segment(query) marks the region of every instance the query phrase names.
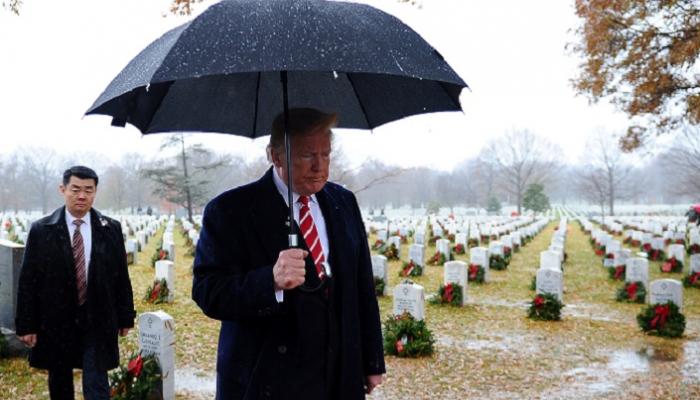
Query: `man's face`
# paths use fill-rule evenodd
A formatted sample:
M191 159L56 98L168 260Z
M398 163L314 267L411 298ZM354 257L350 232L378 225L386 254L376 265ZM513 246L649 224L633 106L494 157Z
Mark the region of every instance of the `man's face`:
M331 148L331 136L329 131L325 129L321 129L307 134L294 136L291 140L292 158L292 190L299 194L308 196L320 191L328 180ZM287 171L284 149L279 152L273 151L272 156L274 165L278 170L280 176L286 183Z
M67 185L60 185L60 191L64 197L67 210L74 216L80 218L86 215L91 208L95 198L96 190L95 180L91 179L81 179L72 175Z

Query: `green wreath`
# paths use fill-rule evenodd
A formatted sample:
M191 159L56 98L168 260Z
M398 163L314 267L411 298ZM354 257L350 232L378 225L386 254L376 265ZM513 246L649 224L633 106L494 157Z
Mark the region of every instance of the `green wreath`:
M375 294L378 296L382 296L384 295L385 285L385 280L380 277L374 276L374 280Z
M110 385L110 400L129 400L162 399L162 374L161 369L154 354L147 355L143 358L140 352L132 356L129 361L127 367L121 366L114 372L109 375Z
M407 262L409 263L404 262L402 267L399 271L399 276L403 277L416 276L423 276L423 267L414 263L413 261Z
M616 301L621 302L639 303L641 304L645 303L646 294L646 290L644 284L640 280L635 282L627 282L617 291L616 296Z
M660 266L660 271L666 273L677 273L682 272L683 268L683 263L681 260L677 260L674 256L665 260Z
M695 272L693 273L685 276L683 280L683 283L684 287L691 287L700 288L700 272Z
M169 291L166 280L165 278L159 280L155 279L153 285L148 287L146 294L144 297L144 301L151 304L155 304L168 303Z
M381 252L385 245L384 241L377 239L373 245L372 244L371 250Z
M435 341L431 332L427 327L424 321L417 321L409 312L404 312L403 314L395 316L389 316L384 324L384 350L386 354L393 355L400 357L408 357L412 358L432 355L434 351L434 345Z
M613 267L609 267L607 268L609 279L616 280L624 280L625 278L626 269L625 265L620 265Z
M448 304L452 306L461 307L463 304L463 299L462 286L458 284L453 283L449 283L446 285L441 285L438 291L438 295L431 299L431 303L440 305L444 304Z
M483 283L485 280L485 269L481 265L475 264L470 264L468 267L468 282Z
M655 304L647 306L636 318L641 329L648 334L657 336L674 338L682 336L684 332L686 323L685 317L680 311L676 304L669 300L666 304Z
M380 251L387 259L388 260L398 260L399 258L399 253L397 248L394 243L393 243L388 246L386 246L381 250Z
M157 261L163 260L167 260L169 257L169 252L161 247L163 246L162 240L161 242L154 251L154 252L151 258L151 264L152 268L155 268L155 265Z
M537 294L531 302L528 312L528 317L535 320L552 321L557 321L561 319L561 310L564 306L555 295L549 293Z
M437 252L429 259L427 263L430 265L442 265L447 261L446 256L446 255L439 251L435 251Z
M490 268L496 270L504 270L507 268L507 264L504 259L504 258L499 255L493 254L491 254L489 259L490 263Z

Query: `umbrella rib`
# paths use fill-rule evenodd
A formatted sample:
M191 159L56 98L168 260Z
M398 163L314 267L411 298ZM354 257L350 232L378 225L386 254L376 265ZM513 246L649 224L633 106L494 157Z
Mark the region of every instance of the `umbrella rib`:
M351 77L350 73L346 73L347 78L350 83L350 85L352 88L358 101L358 103L362 111L363 116L367 124L367 129L373 130L372 129L372 127L369 122L366 110L355 88L353 80Z
M258 72L257 77L256 87L255 94L254 117L253 124L253 137L256 137L257 128L257 124L259 108L259 92L261 77L261 72Z

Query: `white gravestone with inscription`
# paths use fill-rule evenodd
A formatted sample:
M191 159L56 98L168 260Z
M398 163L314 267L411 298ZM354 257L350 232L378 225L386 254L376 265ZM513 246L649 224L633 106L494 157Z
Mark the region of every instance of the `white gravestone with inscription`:
M387 263L387 258L382 255L372 255L371 257L373 276L382 279L384 282L384 294L386 294L388 285L387 272L388 272Z
M392 243L396 248L397 250L399 255L400 255L401 249L401 237L399 236L392 236L387 239L387 244L389 247Z
M649 261L645 258L637 257L633 257L626 260L625 277L625 282L635 282L639 281L643 283L646 290L648 291L649 287L648 283L649 269Z
M690 256L690 265L689 274L700 272L700 254L694 254Z
M420 285L407 281L405 281L395 286L393 292L393 315L399 315L404 312L408 312L417 320L423 320L425 315L425 305L424 288Z
M167 285L168 291L168 301L169 303L174 301L175 287L175 267L173 261L164 260L156 261L155 268L155 278L159 280L161 279L165 279Z
M484 247L475 247L470 250L470 264L479 265L484 269L484 281L487 282L489 278L489 274L490 266L489 258L488 249Z
M450 261L450 241L446 239L438 239L436 242L436 250L445 255L446 259Z
M419 245L424 245L425 241L425 234L422 232L416 232L414 235L414 244Z
M549 293L555 295L559 301L562 301L563 293L562 276L562 272L560 271L549 269L540 269L537 271L536 282L536 293L539 294Z
M685 254L685 249L684 245L678 244L672 244L668 246L668 255L667 253L668 258L674 257L677 261L679 261L684 262Z
M423 267L424 265L424 257L425 249L423 245L419 245L413 244L409 249L409 261L413 261L414 264Z
M147 312L140 315L138 321L139 335L139 345L142 355L155 354L162 370L163 400L175 400L175 386L174 382L175 374L175 329L174 320L171 316L161 310L153 312Z
M444 264L444 285L451 283L460 285L462 288L462 304L466 301L467 291L467 269L468 267L466 263L462 261L449 261Z
M650 304L664 304L669 300L676 304L681 310L683 304L682 293L682 285L680 281L672 279L657 279L659 280L652 281L650 287L650 295L649 300Z

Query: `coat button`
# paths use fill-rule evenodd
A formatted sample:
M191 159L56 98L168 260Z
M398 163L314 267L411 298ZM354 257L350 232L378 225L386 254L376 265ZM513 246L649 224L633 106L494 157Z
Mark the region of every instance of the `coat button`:
M286 346L282 345L281 345L277 347L279 354L285 354L287 350Z

